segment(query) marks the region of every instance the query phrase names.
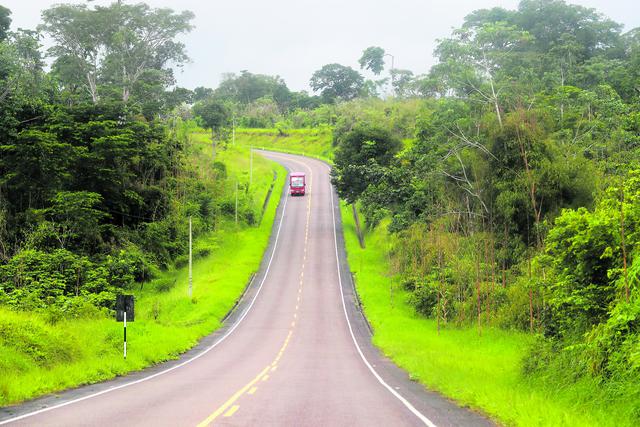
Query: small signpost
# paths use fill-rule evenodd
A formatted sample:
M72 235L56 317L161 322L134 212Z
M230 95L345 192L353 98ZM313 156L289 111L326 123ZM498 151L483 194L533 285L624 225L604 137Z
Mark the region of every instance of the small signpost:
M134 322L134 295L117 295L116 302L116 320L119 322L123 322L124 330L124 359L126 359L127 353L127 321Z

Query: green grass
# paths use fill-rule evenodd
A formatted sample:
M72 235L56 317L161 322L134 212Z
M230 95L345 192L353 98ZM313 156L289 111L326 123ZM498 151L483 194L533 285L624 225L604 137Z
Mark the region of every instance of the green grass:
M351 209L342 204L342 215L349 262L356 277L357 287L366 315L375 331L373 341L387 356L408 372L413 379L455 400L460 404L480 411L506 425L531 426L584 426L603 425L608 426L631 425L630 409L626 401L608 401L606 392L594 380L584 379L560 388L542 378L525 378L521 372L521 361L534 341L532 337L526 334L495 329L484 329L480 336L476 328L456 328L448 326L438 334L435 321L418 316L406 302L407 294L398 288L391 292L387 253L389 237L384 224L366 234L366 249L361 249L358 243Z
M174 358L197 343L200 338L212 332L220 326L220 319L231 309L243 290L253 272L257 271L267 245L286 174L283 168L270 162L259 156L254 156L254 196L261 205L273 180L273 171L277 171L277 181L263 220L257 228L242 225L228 219L219 224L215 232L202 236L194 246L210 248L210 254L194 262L193 299L187 297L187 268L166 271L155 281L138 286L134 292L136 299L136 320L128 325L128 358L124 360L122 354L122 324L109 317L93 316L83 319L65 320L52 324L46 322L43 317L28 313L16 313L0 307L0 407L59 390L104 380ZM244 172L249 161L248 150L239 148L222 151L218 160L224 161L228 169L230 185L235 185L235 177L245 179ZM164 291L157 288L158 283L170 283L169 289Z
M260 148L271 150L305 155L322 159L327 161L331 160L333 156L332 133L330 129L326 128L300 129L288 129L281 132L276 129L258 129L242 128L236 130L236 144L242 146Z

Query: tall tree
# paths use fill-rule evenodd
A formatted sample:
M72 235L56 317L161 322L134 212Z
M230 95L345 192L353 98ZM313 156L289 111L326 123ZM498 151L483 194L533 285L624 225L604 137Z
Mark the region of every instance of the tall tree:
M0 42L7 38L10 27L12 21L10 17L11 11L7 8L1 5L0 6Z
M503 122L503 114L501 102L501 92L511 84L514 77L513 71L518 71L509 62L513 57L512 52L520 48L531 39L530 35L514 26L501 22L486 24L479 28L464 28L454 31L454 37L441 41L436 50L437 55L440 61L432 70L432 75L438 76L445 84L441 85L448 91L452 91L459 96L474 97L492 106L499 124L502 128Z
M332 103L338 100L350 100L356 98L360 93L364 86L364 79L358 72L350 67L335 63L325 65L319 70L314 73L310 81L311 88L315 91L320 91L324 99Z
M103 10L97 9L111 25L108 30L108 38L105 45L108 52L105 63L104 72L121 88L123 101L127 102L135 85L147 71L152 70L169 72L168 65L182 66L188 59L184 44L176 41L176 37L189 31L193 28L190 22L195 16L190 10L175 14L171 9L154 9L143 3L132 5L125 5L118 2Z
M228 126L231 117L231 113L228 107L224 103L219 100L213 99L207 99L207 100L194 104L193 110L194 114L200 119L203 125L211 129L212 135L212 157L215 161L217 143L222 139L222 130Z
M43 11L43 23L41 28L53 38L55 45L49 49L49 54L55 58L54 68L62 72L63 79L69 84L76 84L75 80L80 74L93 102L98 102L100 98L100 86L112 86L120 92L120 97L124 102L128 101L137 83L146 76L157 76L157 84L165 87L173 82L171 66L180 66L188 60L184 44L176 41L176 37L192 29L190 22L194 16L191 12L174 13L171 9L153 9L145 4L128 5L118 2L106 7L89 8L85 5L62 4Z
M389 166L392 160L401 147L401 142L390 131L375 124L361 123L356 125L354 129L346 132L342 135L338 135L338 146L335 156L335 168L332 173L333 181L340 196L350 203L355 203L368 186L377 182L376 176L380 174L381 168Z
M380 74L384 69L385 64L384 60L385 52L383 48L379 47L372 46L364 50L359 62L361 69L367 69L371 71L376 75L380 75Z
M107 36L106 23L101 12L89 10L86 5L59 4L43 11L42 15L43 23L40 28L51 36L55 44L49 50L49 54L55 58L55 63L62 62L66 65L65 70L69 73L63 77L72 77L82 76L84 80L82 84L88 92L93 102L97 103L100 98L98 91L98 78L101 66L107 54L106 45Z

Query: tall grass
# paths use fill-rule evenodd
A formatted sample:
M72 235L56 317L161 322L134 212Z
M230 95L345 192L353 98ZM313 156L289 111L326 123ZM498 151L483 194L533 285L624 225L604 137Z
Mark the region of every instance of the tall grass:
M94 313L84 318L63 320L53 324L36 314L9 311L0 307L0 405L7 405L63 389L104 380L174 358L197 343L200 338L212 332L220 326L220 321L237 300L253 272L257 270L268 242L286 173L283 168L255 155L253 177L254 196L261 206L276 172L277 177L272 196L259 226L253 227L236 223L231 219L222 220L215 231L204 235L196 243L196 247L206 248L205 255L194 262L193 275L193 298L187 298L187 267L167 271L150 283L138 284L134 292L136 300L136 320L128 325L128 355L125 361L122 354L122 324L103 314ZM221 154L219 160L226 164L229 176L227 184L235 186L235 178L244 180L249 159L248 149L230 149Z
M359 246L351 209L343 204L341 208L349 263L354 273L365 313L374 330L373 342L392 360L407 371L412 378L465 406L481 411L503 424L523 426L610 426L632 425L632 401L611 401L606 390L602 390L596 380L582 379L560 388L544 378L523 376L521 363L530 348L536 341L531 335L497 329L483 329L480 336L476 328L455 328L449 325L438 333L435 321L419 316L407 302L407 293L400 289L388 273L390 267L387 256L389 237L385 222L366 234L366 250Z
M247 147L251 146L257 148L262 148L270 150L301 154L330 161L333 157L332 132L329 128L291 129L248 129L242 128L236 130L236 144Z

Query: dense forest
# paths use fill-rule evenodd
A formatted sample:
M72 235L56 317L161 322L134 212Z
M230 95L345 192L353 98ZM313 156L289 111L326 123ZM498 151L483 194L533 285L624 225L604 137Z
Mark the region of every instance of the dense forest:
M0 257L0 304L18 310L44 312L52 321L94 314L114 306L116 293L128 292L133 284L153 278L158 271L169 266L188 249L188 217L192 217L195 236L214 228L222 216L233 214L221 182L225 175L225 164L215 163L205 179L188 158L188 126L182 121L181 108L193 93L175 86L174 70L187 60L185 48L175 37L191 30L192 13L118 3L108 6L58 5L44 11L39 29L10 31L11 11L0 7ZM46 53L39 42L45 34L54 42ZM241 219L245 219L245 206L241 206ZM45 59L51 63L50 71L45 69Z
M320 95L292 97L274 78L246 73L228 76L218 89L209 91L210 100L231 105L242 127L273 127L284 137L289 129L327 127L333 128L334 181L342 199L359 207L369 228L389 221L392 274L398 277L417 313L436 319L442 328L473 325L481 335L484 327L497 327L528 332L540 337L523 366L525 374L539 375L563 385L587 376L600 379L618 396L637 396L634 386L640 368L637 349L640 338L638 281L640 277L640 236L640 32L636 29L623 33L622 26L591 9L554 0L522 0L516 11L499 8L474 11L450 36L439 41L435 54L439 62L423 75L389 67L383 47L367 47L359 59L362 72L341 64L327 64L311 76L310 85Z
M466 16L464 25L439 42L436 52L439 62L426 74L408 82L422 102L401 101L403 91L380 109L371 104L354 103L352 111L361 107L360 119L340 118L334 134L336 145L334 179L341 196L350 203L358 203L370 227L390 217L389 230L396 234L391 254L393 272L399 275L417 312L438 320L439 325L477 325L479 334L488 325L537 333L540 339L523 365L526 373L539 373L562 385L588 375L599 378L621 396L637 396L640 298L638 294L640 233L640 41L638 29L622 33L621 26L592 10L560 1L522 1L515 12L502 9L480 10Z

